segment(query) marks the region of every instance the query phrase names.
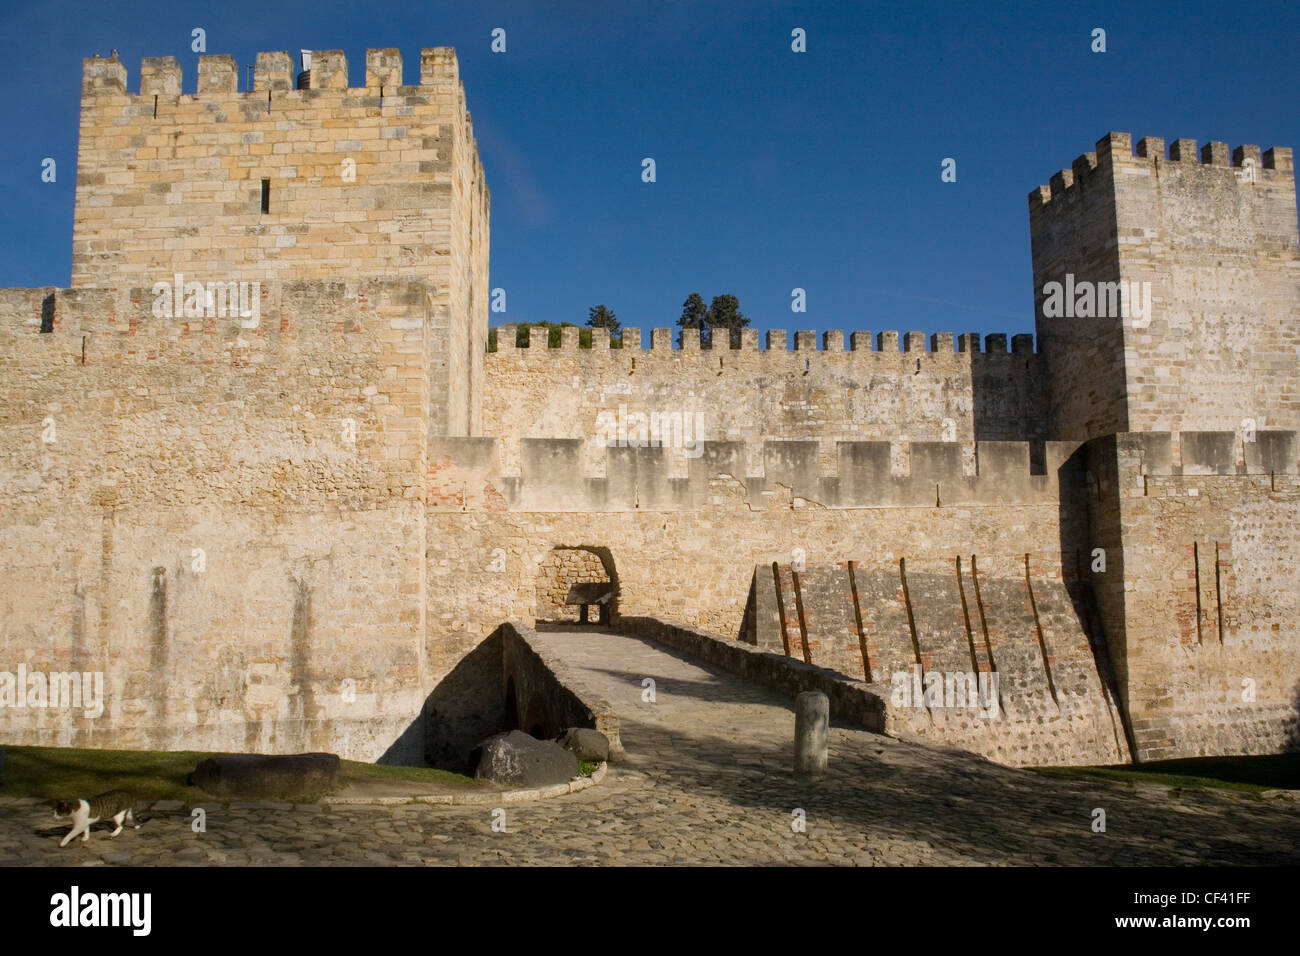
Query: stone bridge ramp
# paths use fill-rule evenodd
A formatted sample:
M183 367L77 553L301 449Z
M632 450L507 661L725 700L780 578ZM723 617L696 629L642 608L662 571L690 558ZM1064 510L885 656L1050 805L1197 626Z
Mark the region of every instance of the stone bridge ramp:
M178 801L155 803L142 828L110 841L104 832L64 848L43 801L0 796L0 866L58 865L499 866L847 865L1294 866L1300 863L1300 816L1293 801L1212 788L1180 788L1043 774L1002 766L950 749L892 739L833 719L826 777L812 784L792 775L794 718L791 697L661 641L589 627L537 632L537 645L617 712L627 755L595 786L564 797L504 803L506 832L493 830L496 804L368 806L243 803L208 805L207 833L196 841L188 808ZM1109 831L1093 833L1091 810L1106 807ZM713 638L735 653L766 657L738 641ZM794 833L792 812L798 807L807 826ZM646 700L646 679L655 681L655 698Z
M1011 765L1126 763L1130 752L1104 652L1097 651L1082 588L1063 579L1058 567L1046 567L1029 555L955 558L949 563L907 561L885 566L854 563L756 566L740 638L762 649L790 656L871 684L888 703L889 728L965 748Z

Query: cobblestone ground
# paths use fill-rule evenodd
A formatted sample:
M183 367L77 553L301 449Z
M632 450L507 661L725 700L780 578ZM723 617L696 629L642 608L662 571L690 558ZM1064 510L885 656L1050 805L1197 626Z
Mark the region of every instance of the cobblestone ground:
M849 727L832 727L829 775L815 786L796 781L791 772L793 717L788 699L638 639L587 628L540 635L616 707L628 759L612 766L604 784L567 797L504 806L506 831L493 832L491 806L346 807L238 805L207 807L207 833L191 832L189 809L161 804L143 813L144 827L112 839L98 827L88 843L57 847L66 827L56 825L46 808L22 801L0 801L0 864L301 864L305 865L534 864L1231 864L1300 863L1300 803L1218 791L1172 791L1160 786L1068 781L994 765L968 754L894 740ZM1106 833L1092 832L1093 808L1106 811ZM642 680L655 680L655 702L642 701ZM792 823L801 816L807 832L795 832Z

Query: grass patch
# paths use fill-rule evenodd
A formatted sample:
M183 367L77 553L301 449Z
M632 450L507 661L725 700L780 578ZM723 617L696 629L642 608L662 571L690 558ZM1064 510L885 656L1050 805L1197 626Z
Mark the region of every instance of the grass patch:
M197 787L186 785L185 779L210 752L169 752L27 747L6 746L5 751L4 782L0 785L0 796L37 798L49 800L87 798L112 789L126 789L142 801L179 800L188 803L212 802L213 797ZM430 768L379 765L350 761L341 761L342 783L378 780L428 784L435 790L476 785L473 779L456 773Z
M130 751L6 746L5 751L4 781L0 786L0 796L37 798L50 800L88 798L111 789L128 789L140 800L180 800L195 802L206 798L203 790L185 785L185 778L207 754L195 752Z
M428 784L437 788L479 786L479 782L473 778L459 773L433 768L404 766L382 765L344 760L341 763L341 777L348 781L378 780L387 780Z
M600 766L600 762L590 761L579 761L579 771L581 776L591 776Z
M1126 783L1149 782L1187 789L1202 789L1213 788L1255 793L1275 789L1300 790L1300 754L1211 757L1189 758L1140 764L1097 767L1058 767L1036 768L1037 772L1059 776L1086 779L1101 779Z

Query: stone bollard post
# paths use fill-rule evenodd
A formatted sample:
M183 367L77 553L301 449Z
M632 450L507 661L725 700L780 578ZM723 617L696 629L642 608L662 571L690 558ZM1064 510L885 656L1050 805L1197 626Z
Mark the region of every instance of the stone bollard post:
M810 691L798 694L795 703L795 772L797 776L817 779L824 775L827 764L829 709L829 699L823 692Z

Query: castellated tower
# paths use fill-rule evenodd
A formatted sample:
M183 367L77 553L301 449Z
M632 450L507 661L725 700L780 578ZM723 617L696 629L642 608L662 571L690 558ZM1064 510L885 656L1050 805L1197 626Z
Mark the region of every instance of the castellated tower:
M258 54L252 90L239 91L237 62L229 55L200 56L195 91L183 93L182 68L173 56L143 59L138 93L128 92L125 67L114 58L88 58L84 65L72 271L73 288L137 286L147 290L180 274L187 283L261 283L263 312L274 309L285 284L328 280L353 298L368 279L410 279L400 294L412 308L425 285L419 319L429 328L431 434L474 435L487 328L489 197L453 49L423 49L418 86L403 85L403 63L398 49L367 50L364 87L349 88L348 62L339 50L312 53L306 89L296 89L292 61L285 51Z
M145 59L137 92L117 58L85 60L71 288L0 290L0 516L0 657L44 673L102 673L104 711L96 718L71 709L5 712L15 739L43 743L283 752L322 749L370 759L415 759L422 744L408 732L446 655L429 651L424 491L430 441L475 434L487 321L488 194L452 49L423 50L418 85L405 85L397 50L369 50L363 87L351 88L341 52L315 52L306 89L296 89L288 53L259 53L253 90L241 91L231 56L201 56L196 85L186 90L175 58Z
M1050 430L1055 439L1087 439L1121 431L1227 431L1300 428L1300 380L1297 365L1300 329L1300 256L1292 149L1207 143L1198 154L1195 140L1177 139L1166 149L1162 138L1141 138L1134 157L1129 134L1111 132L1029 197L1037 329L1050 380ZM1052 282L1061 284L1060 309L1052 299Z
M1133 153L1129 134L1112 132L1029 196L1037 327L1049 398L1048 427L1052 438L1085 441L1074 459L1086 470L1087 495L1077 506L1088 519L1084 546L1093 556L1091 582L1131 730L1131 748L1138 759L1293 750L1300 737L1296 715L1299 686L1294 518L1297 490L1296 430L1300 424L1300 255L1292 149L1207 143L1198 153L1194 140L1177 139L1166 149L1162 138L1143 138Z

